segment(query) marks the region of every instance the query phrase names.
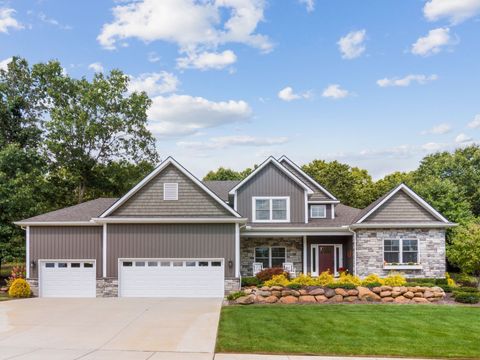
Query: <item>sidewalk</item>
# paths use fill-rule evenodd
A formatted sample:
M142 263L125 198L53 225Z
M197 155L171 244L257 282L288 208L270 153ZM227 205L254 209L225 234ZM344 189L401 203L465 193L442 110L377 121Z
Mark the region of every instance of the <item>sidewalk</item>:
M396 359L407 360L417 360L419 359L398 358L388 357L390 358L378 357L355 357L327 356L311 356L301 355L303 356L295 355L265 355L243 354L216 354L213 360L344 360L392 360ZM430 360L428 359L421 359L424 360Z

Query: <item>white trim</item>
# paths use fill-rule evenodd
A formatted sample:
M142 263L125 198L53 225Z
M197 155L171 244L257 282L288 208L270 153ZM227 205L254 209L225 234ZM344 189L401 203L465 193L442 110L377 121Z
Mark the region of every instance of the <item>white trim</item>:
M163 183L163 200L166 201L177 201L178 199L178 183ZM172 194L167 194L167 190L174 191Z
M300 186L304 189L307 190L308 194L314 194L313 190L309 187L283 166L274 158L271 156L266 160L249 175L239 183L232 189L229 192L230 195L234 195L239 188L241 187L252 178L267 165L271 163L275 165L280 170L293 180Z
M306 191L304 193L305 209L305 223L307 224L309 219L308 210L309 205L308 202L308 195Z
M283 155L278 161L280 162L285 161L294 168L298 171L310 181L319 189L334 200L338 200L336 198L316 181L312 178L306 173L296 164L287 157L288 156Z
M399 262L398 260L399 265L388 265L384 265L384 269L386 268L385 266L407 266L411 268L412 269L414 269L410 267L417 265L412 265L404 264L403 261L403 241L405 240L412 241L416 241L417 243L417 264L421 263L420 262L420 242L418 238L389 238L387 237L382 239L383 262L385 264L385 241L395 241L395 240L399 241ZM391 252L390 250L389 253Z
M366 214L359 220L358 219L357 224L361 223L373 213L394 195L399 191L403 190L411 197L420 205L428 211L432 215L441 221L445 223L449 223L449 221L444 217L436 210L406 185L402 183L389 194Z
M22 226L98 226L98 224L96 224L91 221L63 221L65 222L59 221L42 222L34 221L22 221L20 222L14 222L15 225Z
M234 216L239 218L241 216L229 206L198 179L175 160L171 157L169 157L164 161L125 195L117 201L100 216L100 218L104 218L109 215L117 209L138 191L157 175L166 167L171 164L179 170L186 176L215 200L224 208L230 212Z
M327 206L324 204L312 204L314 205L310 205L310 217L313 219L326 219L327 217ZM314 207L318 207L321 206L324 208L324 216L313 216L313 209Z
M351 235L351 232L345 231L336 231L338 232L330 231L314 231L310 232L302 231L290 231L292 232L284 231L253 231L249 232L242 233L243 237L275 237L296 236L294 237L309 236L345 236Z
M321 246L332 246L334 251L333 250L334 262L334 275L337 276L338 274L338 268L344 267L343 266L343 244L339 244L325 243L320 244L314 243L316 244L311 244L311 251L310 268L312 276L319 276L319 249L317 249ZM316 250L316 259L315 264L316 270L314 273L312 269L313 261L313 253L312 249L315 248ZM340 254L339 259L339 264L337 264L337 249L339 249Z
M103 224L102 241L102 277L105 278L107 277L107 224L105 223Z
M240 228L239 223L235 224L235 277L238 278L240 277Z
M334 219L335 219L335 205L333 204L331 204L331 218Z
M290 197L286 196L252 196L252 223L281 223L290 222ZM256 200L269 200L270 205L269 210L270 218L267 220L260 220L256 219ZM278 220L273 220L273 200L286 200L286 219Z
M311 204L338 204L341 202L337 200L308 200L308 203Z
M367 223L362 223L360 224L353 224L349 226L351 229L372 228L376 228L380 229L385 228L445 228L454 227L458 225L454 223Z
M420 265L410 265L406 264L404 265L384 265L383 268L385 270L422 270L424 266Z
M306 274L308 273L307 262L308 253L307 250L307 236L304 235L303 238L303 273Z
M234 210L237 211L237 192L235 192L234 197Z
M26 277L27 279L30 278L30 265L31 267L30 260L30 228L28 225L26 228Z
M133 218L111 217L105 218L93 218L92 220L96 225L106 223L244 223L248 220L245 218L230 217L220 218Z

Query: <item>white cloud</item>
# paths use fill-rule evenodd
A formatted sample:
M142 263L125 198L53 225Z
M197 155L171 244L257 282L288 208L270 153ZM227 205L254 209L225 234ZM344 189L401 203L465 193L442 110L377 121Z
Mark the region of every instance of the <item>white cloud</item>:
M480 128L480 114L477 114L474 119L470 122L469 121L468 127L471 128Z
M257 48L264 52L272 50L273 46L267 36L256 33L257 26L264 18L265 0L216 0L206 1L184 0L133 0L112 8L114 19L111 23L104 24L97 39L104 48L114 49L119 41L124 41L129 38L136 38L147 43L159 40L174 43L178 45L180 53L189 55L190 54L216 51L219 46L229 43L241 43Z
M14 18L14 14L16 13L15 9L3 7L5 8L0 8L0 33L8 33L9 28L16 30L19 30L24 28L24 26Z
M452 126L446 123L442 123L435 126L434 126L430 129L422 132L422 134L431 134L440 135L448 133L452 131Z
M179 95L175 94L168 96L157 96L152 99L153 103L148 111L148 115L150 122L149 128L155 134L161 136L176 136L194 134L204 129L220 126L226 124L245 121L251 117L252 111L247 102L240 100L239 101L233 100L216 102L200 97L195 97L187 95Z
M186 57L182 57L177 59L177 66L180 68L194 68L202 70L215 69L222 69L236 62L237 58L234 52L230 50L226 50L220 53L218 52L213 52L189 53Z
M457 24L480 13L480 0L429 0L425 5L423 11L426 18L431 21L434 21L445 18L449 19L453 24Z
M341 38L338 42L339 49L342 54L342 58L347 59L353 59L358 57L362 55L366 48L364 42L366 39L366 29L357 31L353 31L349 33L345 36Z
M342 89L340 85L336 84L331 84L323 91L322 96L327 98L338 99L344 98L350 95L349 91Z
M298 93L298 94L294 92L293 88L289 86L288 86L279 91L277 95L281 100L289 102L294 100L303 99L301 98L306 99L310 97L311 96L311 92Z
M427 56L439 53L442 49L444 47L453 43L450 34L450 28L437 28L430 31L425 37L420 37L412 46L411 51L414 55Z
M396 77L392 78L386 78L377 80L377 85L381 87L407 87L413 82L423 85L427 83L438 79L438 76L434 74L428 76L419 74L411 74L401 78Z
M455 143L460 144L465 144L470 143L474 140L471 137L463 133L461 133L455 137Z
M73 28L69 25L66 25L62 24L57 20L53 18L47 16L45 13L41 12L39 14L38 12L38 17L41 21L45 23L56 27L65 30L70 30Z
M233 135L231 136L224 136L211 138L207 141L183 141L177 142L177 145L186 148L198 150L212 150L223 149L234 146L248 146L257 147L279 145L288 142L288 137L256 137L245 135Z
M5 70L6 72L8 64L12 61L13 58L11 57L5 59L0 61L0 70Z
M99 62L95 62L88 65L88 69L90 69L94 71L94 72L98 72L100 73L104 71L104 69L103 65Z
M314 11L315 5L315 0L298 0L299 2L300 3L305 5L308 12L310 12Z
M154 63L155 63L161 60L160 56L155 52L149 52L147 58L149 62Z
M128 88L130 92L140 92L145 91L148 95L152 97L157 95L175 92L178 88L179 82L178 78L174 74L164 71L157 73L148 73L140 74L138 77L130 76L130 80Z

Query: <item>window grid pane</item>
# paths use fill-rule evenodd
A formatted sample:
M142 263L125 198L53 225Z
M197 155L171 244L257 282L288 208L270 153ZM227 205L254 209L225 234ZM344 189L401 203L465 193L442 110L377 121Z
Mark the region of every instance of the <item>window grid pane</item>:
M388 263L399 263L400 261L400 241L398 240L384 240L384 260Z
M326 217L326 206L324 205L312 205L311 208L311 217L318 218L322 218Z

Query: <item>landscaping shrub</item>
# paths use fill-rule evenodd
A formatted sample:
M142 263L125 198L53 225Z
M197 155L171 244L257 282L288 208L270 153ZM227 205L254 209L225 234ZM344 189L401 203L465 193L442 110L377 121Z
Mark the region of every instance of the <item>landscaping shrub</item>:
M272 279L274 277L272 276L280 275L284 275L287 279L289 278L289 274L285 272L282 268L267 268L256 274L257 279L261 282L265 282Z
M351 283L347 283L335 282L337 283L328 284L327 287L334 289L336 288L351 289L355 289L356 287L357 286Z
M233 301L241 297L246 295L244 291L239 291L231 293L227 296L227 300Z
M453 294L460 293L480 293L480 292L477 288L465 287L462 287L458 288L453 291L455 293Z
M454 298L456 302L471 304L475 304L480 302L480 294L479 292L473 293L475 292L455 292Z
M379 287L383 285L382 284L381 282L364 282L363 280L362 285L363 286L369 288Z
M437 285L433 283L421 282L407 282L406 286L413 287L417 286L424 287L433 287Z
M370 287L381 286L383 282L383 280L376 274L368 274L362 281L362 286Z
M453 287L448 285L437 285L439 286L443 289L445 293L452 293L456 288L457 287Z
M256 286L260 285L260 280L256 277L242 277L241 284L242 287L251 286Z
M445 274L446 285L450 286L451 287L456 287L457 285L455 281L451 277L449 273L447 271Z
M9 278L6 280L6 284L7 288L11 288L10 287L16 279L25 279L26 277L26 271L25 266L14 266L11 271Z
M281 286L286 287L290 282L286 275L285 274L281 274L279 275L275 275L269 280L264 282L264 285L269 287L274 286Z
M476 288L477 286L477 280L475 277L465 274L457 274L455 277L455 281L460 285L466 287L472 287Z
M351 284L355 286L360 286L362 282L360 278L357 276L345 273L346 272L342 272L337 280L338 283L345 284Z
M30 287L28 283L25 279L19 278L13 281L9 288L8 293L10 297L19 298L27 298L31 296L31 291Z
M317 285L324 286L334 283L335 280L333 275L328 271L324 271L326 272L322 272L317 278L316 281Z
M291 284L293 284L303 286L313 286L317 285L317 283L316 279L311 277L310 275L300 274L298 276L292 280L291 279Z
M401 273L395 272L391 272L383 281L384 285L389 286L402 286L406 284L407 283L406 279Z
M302 288L303 286L303 285L296 283L291 282L291 283L288 284L287 287L293 290L298 290Z

